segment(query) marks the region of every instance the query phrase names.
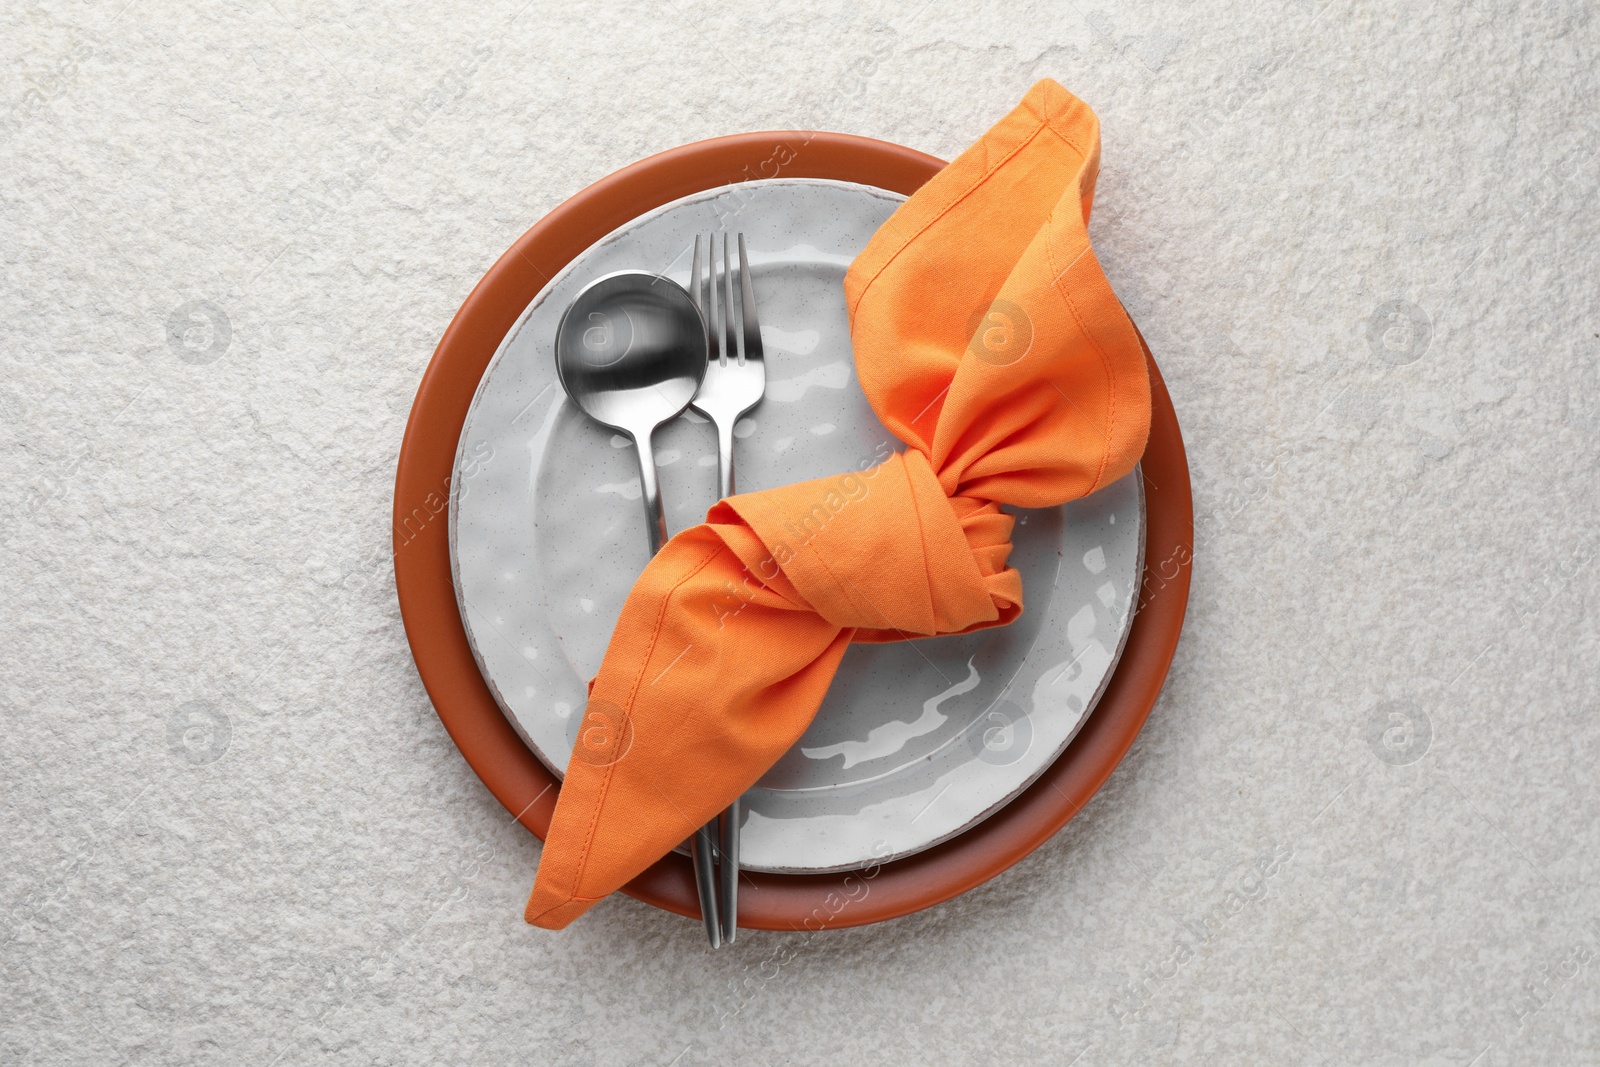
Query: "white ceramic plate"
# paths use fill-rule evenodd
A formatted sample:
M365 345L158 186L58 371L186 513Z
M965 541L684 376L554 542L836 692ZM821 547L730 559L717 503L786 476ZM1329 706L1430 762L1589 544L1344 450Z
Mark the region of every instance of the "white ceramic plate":
M714 230L746 234L767 362L766 398L736 430L737 487L743 492L860 468L903 447L878 421L854 378L842 283L849 264L904 197L878 189L835 181L774 178L696 194L639 217L594 245L544 287L506 337L480 383L461 435L452 485L450 524L452 563L462 617L480 668L505 713L532 750L559 776L565 772L586 696L627 593L649 556L634 453L629 442L590 422L565 398L556 376L552 342L563 309L591 279L625 268L661 272L686 285L693 235ZM1020 793L1062 752L1088 716L1113 671L1131 621L1144 544L1142 484L1138 470L1088 498L1057 509L1018 511L1011 562L1023 575L1026 611L1013 625L970 635L850 648L816 718L800 742L746 795L742 865L773 872L825 872L866 866L887 854L908 855L964 831ZM670 531L697 524L716 497L715 440L711 425L691 413L657 433L655 446Z

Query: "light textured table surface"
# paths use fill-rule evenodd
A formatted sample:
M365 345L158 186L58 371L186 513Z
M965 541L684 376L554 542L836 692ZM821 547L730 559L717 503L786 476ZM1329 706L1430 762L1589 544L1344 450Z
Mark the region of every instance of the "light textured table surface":
M0 880L0 1062L11 1064L1110 1064L1131 1063L1528 1064L1600 1061L1597 514L1600 21L1581 0L1400 7L1360 0L1249 2L1216 12L1152 3L725 3L390 5L273 0L223 5L61 0L0 9L0 572L3 864ZM393 470L410 400L439 335L476 280L528 225L589 182L654 151L731 131L810 127L880 136L949 158L1045 75L1095 106L1104 124L1095 247L1165 371L1190 450L1198 524L1193 594L1182 645L1150 723L1105 789L1062 833L1009 872L955 902L879 927L811 935L752 934L712 955L698 926L619 896L559 935L521 922L539 847L480 785L435 718L404 641L388 558Z

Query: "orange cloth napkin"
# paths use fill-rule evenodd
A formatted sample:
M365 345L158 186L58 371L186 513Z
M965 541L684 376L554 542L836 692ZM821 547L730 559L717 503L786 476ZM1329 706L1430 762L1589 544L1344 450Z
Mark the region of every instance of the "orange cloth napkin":
M959 633L1008 623L1022 612L1020 575L1006 566L1012 521L1000 504L1039 509L1079 498L1131 471L1144 449L1149 421L1149 384L1140 342L1091 249L1087 229L1099 155L1099 123L1091 109L1052 80L1035 84L1018 107L897 209L851 266L845 282L857 377L876 413L908 447L883 462L841 475L728 498L710 509L706 523L679 533L649 562L626 601L596 679L524 915L531 924L560 929L678 845L754 784L802 734L816 713L848 643Z

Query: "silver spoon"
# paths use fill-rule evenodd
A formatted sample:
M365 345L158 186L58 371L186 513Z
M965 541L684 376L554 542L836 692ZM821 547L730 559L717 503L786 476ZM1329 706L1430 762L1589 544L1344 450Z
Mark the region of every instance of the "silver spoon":
M556 334L557 373L567 394L592 419L631 438L637 449L651 555L668 539L651 443L655 429L682 414L699 389L707 370L707 338L702 316L685 290L666 277L632 270L604 276L583 289L564 313Z
M651 554L657 553L668 538L652 447L653 431L682 413L697 393L707 372L708 344L704 320L686 291L667 277L630 270L601 277L582 290L563 314L556 336L557 373L567 394L592 420L628 436L636 445ZM718 949L722 942L712 861L713 841L710 825L699 828L690 842L697 889L710 945Z

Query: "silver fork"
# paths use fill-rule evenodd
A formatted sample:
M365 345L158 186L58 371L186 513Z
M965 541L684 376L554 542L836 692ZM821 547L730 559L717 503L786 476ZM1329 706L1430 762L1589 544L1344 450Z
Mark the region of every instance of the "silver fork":
M709 362L705 379L690 406L714 423L717 435L719 462L719 500L734 495L733 431L738 419L761 402L765 386L764 355L744 235L737 233L738 269L731 269L727 234L722 234L720 287L718 282L716 233L706 235L707 269L702 277L701 237L695 238L689 290L707 325ZM732 943L736 937L740 803L737 798L719 818L720 896L718 907L723 942ZM739 290L739 314L735 325L734 290Z

